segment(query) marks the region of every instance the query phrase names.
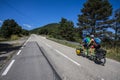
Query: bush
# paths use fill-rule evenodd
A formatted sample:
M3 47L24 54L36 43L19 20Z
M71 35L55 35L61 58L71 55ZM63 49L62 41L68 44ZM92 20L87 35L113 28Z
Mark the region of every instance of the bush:
M12 40L16 40L19 39L18 35L12 35L10 39Z
M120 47L115 47L117 48L111 48L107 49L107 57L108 57L115 60L120 61Z
M1 27L1 32L0 30L2 37L10 39L8 38L12 38L10 37L15 34L17 35L21 34L22 29L21 26L18 25L16 21L15 23L15 20L11 19L8 19L4 21Z

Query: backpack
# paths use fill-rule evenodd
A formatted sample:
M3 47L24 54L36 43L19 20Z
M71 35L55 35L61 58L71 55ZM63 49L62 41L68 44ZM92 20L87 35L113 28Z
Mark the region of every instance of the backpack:
M83 43L84 41L87 45L90 41L90 39L91 38L87 37L83 39Z
M101 39L99 38L95 38L94 40L96 44L101 44Z

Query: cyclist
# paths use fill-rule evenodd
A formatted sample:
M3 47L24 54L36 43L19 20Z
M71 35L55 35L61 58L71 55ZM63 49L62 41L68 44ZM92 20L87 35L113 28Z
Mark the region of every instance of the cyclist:
M94 45L96 44L94 39L94 35L90 35L90 39L89 46Z
M94 50L96 43L94 39L95 39L94 36L95 35L90 35L90 40L89 44L88 44L90 49L89 50L90 55L93 55L94 51Z
M82 42L83 42L83 46L84 48L83 49L86 55L88 55L88 52L90 39L89 35L85 35L87 36L84 38Z
M90 37L91 39L89 44L90 48L90 53L93 53L94 49L96 50L100 48L101 46L100 47L101 39L97 37L96 39L94 36L95 35L91 35Z
M88 34L83 40L83 45L86 49L88 47L90 40L90 38Z

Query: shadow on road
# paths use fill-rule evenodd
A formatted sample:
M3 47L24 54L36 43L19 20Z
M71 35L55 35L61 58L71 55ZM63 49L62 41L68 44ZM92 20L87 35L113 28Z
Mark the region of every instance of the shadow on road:
M5 54L9 52L15 50L19 49L21 46L14 46L10 44L4 43L0 43L0 53L3 52L3 54ZM5 51L6 53L4 53ZM0 54L0 55L1 55L2 54Z
M4 57L0 57L0 61L8 59L7 58L7 56L2 56Z
M4 43L0 43L0 61L1 60L5 59L5 57L1 56L1 55L6 54L6 55L10 52L16 50L17 50L22 46L13 46L12 44Z

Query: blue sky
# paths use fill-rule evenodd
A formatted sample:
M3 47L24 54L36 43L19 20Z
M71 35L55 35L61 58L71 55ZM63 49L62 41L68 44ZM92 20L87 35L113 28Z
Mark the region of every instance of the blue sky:
M0 0L0 26L4 20L9 19L13 19L20 25L25 29L31 30L32 29L42 26L47 25L45 24L60 22L60 19L63 17L74 22L75 26L77 22L77 15L80 14L80 10L82 9L84 1L85 2L87 1L85 0ZM110 2L112 5L113 6L113 10L120 8L119 3L120 5L120 0L110 0Z

